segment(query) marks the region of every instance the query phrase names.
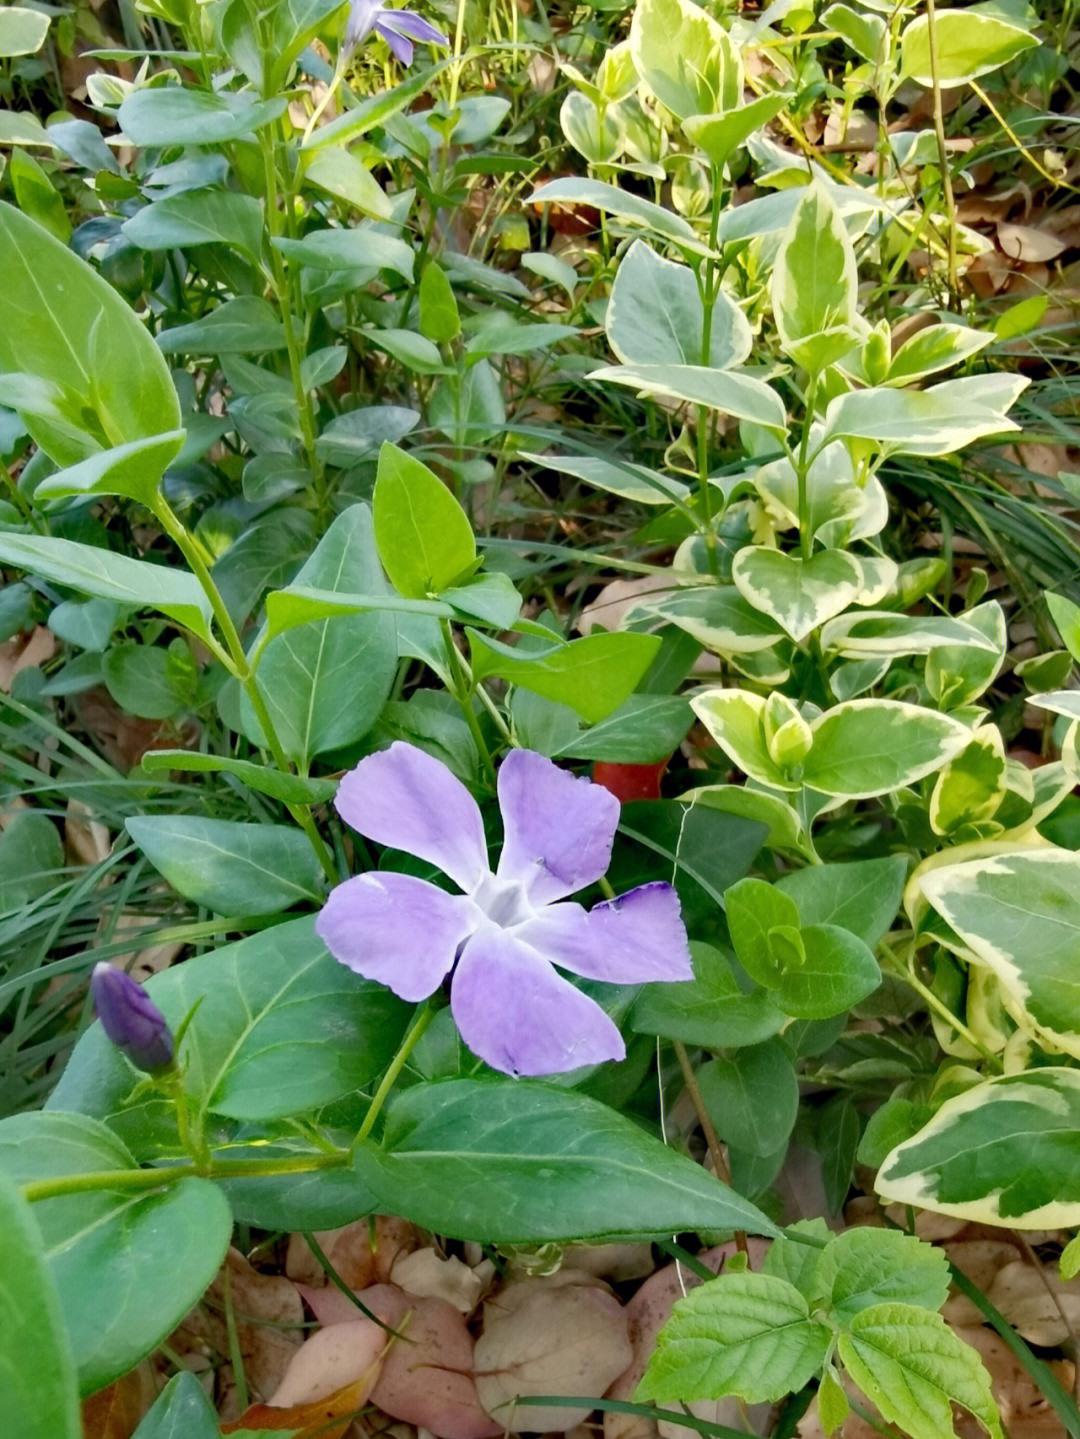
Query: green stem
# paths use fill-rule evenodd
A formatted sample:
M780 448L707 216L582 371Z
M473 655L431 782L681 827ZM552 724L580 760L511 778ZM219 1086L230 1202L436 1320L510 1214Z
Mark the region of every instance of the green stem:
M932 84L934 125L948 229L947 241L947 283L951 307L959 309L957 266L957 216L944 128L937 46L935 0L927 0L927 38Z
M971 1031L969 1027L920 979L915 971L914 954L907 964L899 960L886 944L881 943L880 947L888 958L897 974L911 985L940 1018L968 1042L998 1074L1002 1071L1001 1059Z
M709 251L704 263L704 276L701 288L703 311L700 357L700 365L708 368L711 352L711 335L714 312L718 297L723 269L717 266L715 255L723 196L722 171L714 163L711 167L712 193ZM709 408L700 404L697 408L697 456L699 489L704 525L707 561L711 574L718 579L720 573L716 531L714 527L712 505L712 487L709 481L708 462L708 440Z
M492 782L495 782L495 766L481 729L472 702L473 687L470 678L466 673L462 658L454 641L449 621L444 619L440 621L453 687L454 696L462 710L464 717L479 751L480 756Z
M152 1190L176 1183L190 1176L213 1179L250 1178L306 1173L345 1167L351 1158L349 1151L340 1151L331 1156L308 1155L291 1159L280 1159L169 1165L154 1169L114 1170L59 1176L30 1182L22 1186L22 1194L30 1203L67 1195L114 1189L129 1191Z
M806 412L796 468L798 491L798 506L800 553L804 559L809 559L812 551L812 537L810 531L810 519L808 493L808 472L812 458L809 454L810 435L813 422L818 378L816 374L810 380L806 400Z
M249 698L275 764L282 773L290 774L292 771L266 706L262 692L227 607L202 557L185 527L160 493L152 508L163 528L177 545L207 597L229 653L218 650L218 656L238 680ZM338 883L338 874L331 855L316 828L308 806L286 803L287 811L306 835L325 875L331 884Z
M385 1102L412 1051L430 1024L437 1011L436 1007L428 1000L404 1038L393 1060L387 1070L368 1108L349 1153L351 1157L358 1145L368 1137Z

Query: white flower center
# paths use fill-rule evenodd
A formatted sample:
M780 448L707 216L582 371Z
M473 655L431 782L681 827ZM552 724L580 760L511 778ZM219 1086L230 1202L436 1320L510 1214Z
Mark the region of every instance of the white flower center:
M533 917L537 911L527 896L525 886L521 881L500 879L493 874L488 874L469 896L485 916L501 928L511 928Z

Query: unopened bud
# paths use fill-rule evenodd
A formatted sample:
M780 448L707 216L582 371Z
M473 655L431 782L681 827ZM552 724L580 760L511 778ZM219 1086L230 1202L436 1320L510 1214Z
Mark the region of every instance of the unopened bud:
M174 1055L173 1037L165 1018L149 998L142 986L123 971L102 961L93 969L90 985L91 994L97 1014L108 1037L138 1068L149 1071L160 1069L172 1063Z

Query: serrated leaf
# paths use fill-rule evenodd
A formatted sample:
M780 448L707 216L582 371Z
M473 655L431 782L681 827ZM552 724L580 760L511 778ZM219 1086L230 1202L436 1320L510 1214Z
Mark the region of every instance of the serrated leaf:
M818 1265L816 1277L825 1300L842 1323L875 1304L897 1303L937 1312L947 1299L950 1281L948 1259L943 1251L899 1231L873 1227L854 1227L832 1238Z
M1003 1439L1000 1421L990 1387L990 1379L977 1352L957 1337L940 1316L902 1304L881 1304L860 1311L838 1338L838 1351L847 1371L888 1421L900 1424L913 1439L940 1439L955 1434L950 1404L954 1401L972 1413L995 1439Z
M786 1280L748 1271L725 1275L694 1290L678 1302L657 1339L657 1347L634 1396L637 1401L680 1402L737 1394L752 1403L774 1400L803 1387L821 1367L829 1347L830 1330L812 1319L806 1298Z

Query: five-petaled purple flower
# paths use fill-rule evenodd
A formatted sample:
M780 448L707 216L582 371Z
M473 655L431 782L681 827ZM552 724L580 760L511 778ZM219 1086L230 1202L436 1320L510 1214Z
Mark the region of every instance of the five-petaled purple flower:
M384 39L401 65L407 68L412 62L415 42L444 46L448 44L447 37L419 15L411 10L395 10L377 0L352 0L351 6L343 43L344 53L350 53L374 31Z
M480 809L463 784L438 760L406 742L366 757L342 780L335 803L340 814L361 836L437 865L463 892L455 895L412 875L384 871L363 873L334 888L315 926L334 957L353 971L384 984L405 1001L420 1001L435 992L452 969L451 1011L465 1045L492 1068L519 1076L549 1074L626 1056L620 1032L598 1004L555 971L554 964L588 979L627 984L692 979L687 938L676 893L667 883L648 883L589 911L565 898L598 880L608 868L620 805L606 789L568 774L539 753L514 749L501 765L497 783L505 836L496 873L490 870Z
M105 962L98 962L92 972L90 989L95 1008L107 1036L138 1068L151 1071L170 1065L174 1057L174 1041L167 1022L140 984L123 971Z

